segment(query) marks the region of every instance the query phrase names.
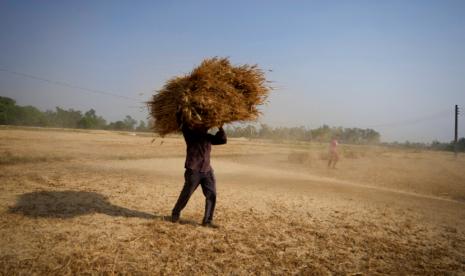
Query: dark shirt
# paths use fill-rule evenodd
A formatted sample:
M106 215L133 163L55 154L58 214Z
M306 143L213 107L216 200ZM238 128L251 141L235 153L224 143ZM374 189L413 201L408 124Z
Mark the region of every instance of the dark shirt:
M227 143L227 138L224 131L221 127L218 132L214 135L208 133L207 130L194 130L187 127L183 127L182 130L185 141L187 146L186 155L185 168L198 172L207 172L211 171L210 160L211 145L219 145Z

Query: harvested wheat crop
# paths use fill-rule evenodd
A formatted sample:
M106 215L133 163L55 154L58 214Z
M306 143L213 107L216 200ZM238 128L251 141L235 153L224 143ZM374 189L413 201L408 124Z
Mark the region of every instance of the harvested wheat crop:
M215 58L205 60L189 74L179 77L175 77L167 81L163 88L156 93L148 103L151 115L154 120L153 129L162 136L179 131L183 125L193 128L205 127L209 128L237 121L247 121L256 120L260 114L258 106L264 104L271 88L265 78L264 72L255 65L247 65L233 66L227 58Z

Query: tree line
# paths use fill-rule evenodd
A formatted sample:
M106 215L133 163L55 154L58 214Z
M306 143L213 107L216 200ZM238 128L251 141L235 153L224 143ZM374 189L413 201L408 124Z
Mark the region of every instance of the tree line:
M0 125L10 125L33 126L66 128L99 129L133 131L150 131L150 124L141 120L138 122L128 114L124 119L109 123L93 109L83 112L72 109L66 110L57 106L54 110L42 111L33 106L20 106L16 104L16 101L10 98L0 96ZM266 124L254 125L251 124L247 125L228 125L225 129L229 137L243 137L251 139L270 139L278 141L291 140L300 141L328 142L333 138L337 138L340 142L350 144L379 144L381 136L378 132L372 129L330 127L327 125L312 129L305 127L272 127ZM386 146L415 149L424 149L448 151L454 151L456 146L458 151L465 152L465 138L463 137L458 140L457 146L454 142L447 143L436 141L429 143L417 143L407 141L403 143L396 142L390 143L381 143Z
M57 106L54 110L48 110L44 112L33 106L20 106L16 104L16 101L10 98L0 96L0 125L10 125L33 126L49 127L70 128L93 129L123 130L130 131L148 131L149 127L142 119L138 122L128 115L122 120L108 123L103 117L98 115L94 109L90 109L84 113L78 110L70 109L66 110Z
M461 152L465 152L465 137L461 137L463 138L458 139L457 144L456 144L452 141L448 143L446 142L442 142L435 140L431 143L425 143L413 142L407 141L403 143L396 142L390 143L383 143L384 145L392 147L411 149L420 150L424 150L424 149L428 150L451 151L455 151L455 146L457 149L457 151Z
M57 106L54 110L42 111L33 106L20 106L16 104L16 101L10 98L0 96L0 125L14 125L69 128L121 130L136 131L149 131L151 127L142 120L138 122L129 115L122 120L108 123L103 117L98 115L94 109L83 112L72 109L66 110ZM226 131L230 137L239 137L282 140L317 141L322 142L326 142L330 140L334 137L347 143L358 144L368 144L379 143L380 139L380 134L374 130L370 129L331 127L325 125L315 129L310 129L303 127L280 127L274 128L266 124L262 124L258 127L251 125L227 126Z
M328 142L332 139L335 138L342 143L351 144L378 144L390 147L408 149L450 151L454 151L456 146L458 152L465 152L465 137L458 139L457 145L453 141L449 142L440 142L436 140L431 143L423 143L406 141L404 142L380 142L381 137L379 133L372 129L330 127L326 125L313 129L302 127L280 127L274 128L265 124L261 124L258 126L253 125L237 126L227 126L225 129L229 137L243 137L251 139L257 138L260 139L272 139L278 141L288 140L303 141Z
M266 124L261 124L257 127L253 125L239 126L228 126L225 130L230 137L235 137L258 138L262 139L285 140L307 141L328 142L334 138L345 143L356 144L376 144L380 142L380 134L372 129L351 128L333 127L326 125L313 129L302 127L278 127L274 128Z

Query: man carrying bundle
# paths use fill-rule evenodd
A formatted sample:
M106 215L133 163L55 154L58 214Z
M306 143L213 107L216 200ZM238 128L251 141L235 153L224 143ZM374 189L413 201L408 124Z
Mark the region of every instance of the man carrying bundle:
M186 205L191 196L200 183L204 195L206 199L204 217L202 223L203 226L217 228L212 222L216 201L216 183L214 173L210 165L210 159L211 145L219 145L226 144L227 138L224 130L221 126L218 132L214 135L208 133L208 128L191 129L183 125L182 130L187 148L186 152L185 171L184 175L185 183L177 201L175 206L172 211L172 221L175 222L179 221L181 211Z
M153 129L161 136L182 131L187 147L185 184L177 202L172 212L172 218L174 222L178 221L182 210L186 205L191 195L200 184L206 199L205 214L203 222L204 226L212 226L212 221L216 198L215 180L213 172L210 166L210 157L211 145L226 144L226 136L222 128L214 135L208 134L207 129L229 123L251 121L256 120L261 113L257 107L265 103L269 92L271 88L267 84L264 73L257 65L232 65L228 59L215 57L205 60L188 74L172 78L166 82L162 89L157 92L148 103L151 115L154 121Z

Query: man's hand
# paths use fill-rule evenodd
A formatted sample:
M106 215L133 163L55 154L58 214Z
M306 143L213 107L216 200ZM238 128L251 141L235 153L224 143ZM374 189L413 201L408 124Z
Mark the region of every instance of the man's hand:
M222 125L218 127L218 132L213 136L212 143L214 145L220 145L225 144L227 143L227 139L226 134L223 128L223 125Z

